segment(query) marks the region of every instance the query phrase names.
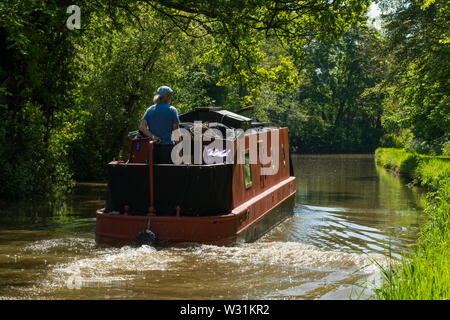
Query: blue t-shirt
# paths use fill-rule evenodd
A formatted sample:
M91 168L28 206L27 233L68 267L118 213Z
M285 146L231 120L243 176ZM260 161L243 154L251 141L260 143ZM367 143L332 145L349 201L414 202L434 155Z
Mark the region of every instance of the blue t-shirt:
M178 114L176 108L165 103L159 103L148 108L143 117L143 120L146 120L150 131L161 139L161 144L172 144L174 143L171 138L172 135L173 125L179 123Z

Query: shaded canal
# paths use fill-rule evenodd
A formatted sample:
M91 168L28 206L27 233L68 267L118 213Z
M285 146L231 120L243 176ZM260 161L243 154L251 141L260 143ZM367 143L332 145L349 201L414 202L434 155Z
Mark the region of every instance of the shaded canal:
M375 166L372 155L317 155L311 156L293 156L297 185L296 201L293 216L256 242L230 247L221 247L202 245L190 245L157 251L151 247L98 248L94 242L95 210L104 206L106 187L100 184L79 184L71 198L52 203L44 202L34 203L22 202L0 209L0 299L341 299L356 298L365 284L374 285L379 279L378 269L372 261L384 264L386 251L396 257L416 242L419 228L426 218L422 210L423 192L415 188L409 188L403 180ZM367 288L360 297L367 298L371 291Z

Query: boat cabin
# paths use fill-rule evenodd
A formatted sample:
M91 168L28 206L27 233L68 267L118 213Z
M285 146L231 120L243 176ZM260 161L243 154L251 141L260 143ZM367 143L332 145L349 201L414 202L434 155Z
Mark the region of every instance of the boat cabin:
M153 161L156 148L154 142L136 132L131 134L131 144L129 161L113 161L108 164L109 178L105 213L125 213L131 215L146 215L150 212L158 216L208 216L229 214L233 209L290 176L289 145L287 128L278 128L220 108L198 108L193 111L180 115L180 127L186 133L191 135L190 147L185 148L193 154L186 157L184 148L180 153L184 160L177 164L158 164ZM261 169L274 167L277 163L277 173L270 175L261 175ZM260 156L264 148L269 160L264 161ZM274 151L275 137L278 141L278 150ZM208 156L213 159L213 163L207 163ZM197 140L201 147L194 147ZM256 148L251 148L252 142Z

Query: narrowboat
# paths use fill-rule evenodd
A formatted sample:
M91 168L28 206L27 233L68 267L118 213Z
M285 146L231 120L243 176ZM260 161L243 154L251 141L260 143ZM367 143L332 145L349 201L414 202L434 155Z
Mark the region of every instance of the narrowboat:
M129 158L126 162L120 160L108 163L108 180L106 206L96 211L96 243L100 245L121 246L147 244L163 247L188 242L225 246L237 243L254 241L291 215L296 188L289 148L288 128L275 127L227 110L212 108L199 108L179 116L181 129L191 137L185 135L179 145L179 160L172 164L155 163L155 154L158 150L156 142L143 136L137 131L130 134L131 142Z

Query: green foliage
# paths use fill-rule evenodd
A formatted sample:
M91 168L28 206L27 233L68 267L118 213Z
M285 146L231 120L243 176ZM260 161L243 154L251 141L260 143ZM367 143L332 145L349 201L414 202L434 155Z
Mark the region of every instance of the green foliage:
M55 196L69 190L73 187L72 175L67 163L67 142L70 138L60 135L56 139L53 135L49 142L50 148L46 144L44 138L46 133L42 111L34 105L28 104L22 115L29 120L26 126L16 120L11 112L0 112L0 146L0 179L2 183L0 187L0 198L19 199L26 197L31 198L36 198L46 195Z
M3 140L0 160L5 164L0 170L3 177L11 183L4 186L1 197L21 197L71 185L72 177L78 180L99 180L105 178L105 164L120 155L126 158L128 151L127 133L137 128L140 119L146 108L151 105L154 92L162 84L169 84L176 92L173 102L181 114L198 106L216 105L235 111L250 104L257 104L256 116L291 128L295 148L302 151L359 150L365 143L362 132L377 141L378 129L369 133L377 116L374 97L363 90L377 83L377 75L352 79L354 69L361 77L370 68L373 51L370 46L377 43L376 34L364 27L348 28L356 24L369 1L339 0L330 4L315 0L288 3L267 1L148 1L144 2L129 0L80 2L82 29L69 31L65 26L69 1L6 1L0 3L0 41L2 45L2 60L0 64L0 105L5 124L0 125ZM327 92L321 82L334 81L333 93L342 96L350 83L353 95L339 105L342 110L338 120L323 119L313 107L332 114L338 106L334 101L323 107L320 100L310 102L309 98ZM324 61L328 61L329 78L317 79L310 72ZM360 129L354 136L349 132L349 125ZM339 83L340 76L349 78L345 84ZM24 139L9 135L12 129ZM17 152L19 147L28 150L24 153ZM346 31L344 38L337 40Z
M64 146L61 139L53 140L52 134L60 128L59 116L74 101L71 91L76 71L72 61L76 51L74 43L77 37L77 33L70 33L62 22L67 18L66 9L70 3L66 1L13 1L7 0L0 3L0 46L1 50L0 69L0 103L2 107L0 111L0 175L2 183L0 194L0 198L23 198L30 195L38 196L48 192L70 187L70 173L67 169L67 162L64 156Z
M162 18L146 6L141 4L139 15L133 18L137 25L130 24L126 16L116 15L113 20L107 13L92 13L92 23L83 35L83 45L79 51L80 77L83 81L78 88L78 98L71 116L71 122L76 124L80 134L70 145L70 156L71 166L77 180L103 179L106 175L106 163L120 155L127 157L129 144L127 137L128 132L136 130L146 109L153 104L152 100L157 88L164 83L170 84L177 94L173 102L181 113L209 100L205 98L201 98L205 90L195 85L201 84L201 71L197 74L191 73L189 67L200 46L200 41L189 39L177 29L173 23ZM113 28L116 22L125 25L119 29ZM106 32L112 28L113 32Z
M385 81L387 97L384 103L383 125L389 133L398 134L399 130L409 129L415 137L403 146L414 152L433 154L441 154L443 146L450 140L450 102L448 94L450 90L449 84L450 70L448 66L449 46L450 14L448 1L411 1L380 2L386 6L390 6L392 11L384 16L384 25L387 39L386 54L389 64L389 71Z
M65 26L69 1L7 1L0 2L0 108L1 124L0 176L9 182L2 186L1 197L19 197L56 188L70 186L72 180L100 180L105 178L105 164L117 156L128 157L127 133L136 129L144 112L151 104L155 89L164 83L175 90L173 104L181 114L199 106L212 105L235 111L254 103L256 107L253 116L290 129L291 145L295 152L372 152L380 143L380 137L387 131L381 142L385 146L404 147L410 152L448 153L448 69L445 64L448 51L447 4L440 1L394 3L392 13L386 16L386 36L365 24L364 13L370 1L342 0L335 1L307 0L299 2L218 0L212 1L139 1L131 0L80 2L82 29L69 31ZM418 28L409 22L411 18L421 22ZM383 50L390 53L381 57Z
M78 58L80 82L71 122L80 134L70 143L69 154L70 164L77 180L100 179L105 176L105 164L120 154L126 157L128 152L128 140L124 138L129 131L136 129L139 121L146 108L152 104L152 98L156 88L162 84L169 84L175 91L173 103L180 113L189 111L196 107L208 105L216 105L235 111L257 101L267 92L280 95L290 91L298 85L299 66L295 66L295 59L300 55L299 40L311 39L312 35L296 35L297 42L290 42L288 49L283 43L288 37L292 38L295 34L281 34L285 20L274 25L269 25L263 30L255 25L252 20L245 24L243 17L254 19L253 11L255 3L239 4L239 17L230 15L229 10L238 9L230 7L225 13L217 2L217 17L212 19L209 4L196 2L195 9L198 14L192 14L192 3L141 4L130 1L120 1L113 16L107 11L93 12L90 17L91 23L86 26L79 50ZM324 39L334 37L339 33L331 26L355 19L349 12L339 8L316 7L317 13L333 12L343 16L348 15L344 20L334 20L322 25L312 24L308 26ZM293 8L283 7L272 12L274 20L284 9L291 16ZM349 1L347 10L355 6L355 10L363 10L364 6ZM261 13L273 4L263 3L258 9ZM258 115L267 118L264 110L258 106ZM297 118L291 118L289 124L295 125ZM313 14L309 19L322 19ZM271 32L278 32L278 37Z
M396 133L387 133L382 136L380 140L380 143L382 147L391 148L401 148L406 145L408 145L411 140L413 139L413 135L410 130L406 129L404 129Z
M450 157L446 156L431 156L408 152L404 149L392 148L378 148L375 153L375 157L376 163L380 165L412 179L416 179L418 183L428 188L433 187L428 183L431 181L437 183L450 177ZM431 190L436 190L438 186L434 186Z
M446 242L433 242L431 246L423 246L409 257L402 257L401 261L383 270L383 283L381 289L376 289L375 294L379 299L388 300L447 300L450 292L449 279L450 270L448 262L448 257L442 252L449 252L448 238Z
M450 141L445 142L442 148L442 155L446 156L450 156Z
M450 157L423 157L417 167L415 176L422 186L426 187L431 190L435 191L440 189L442 185L447 183L450 178Z
M375 154L375 158L377 163L385 167L410 178L414 177L416 166L417 168L418 159L419 155L417 154L407 152L403 149L389 148L378 148Z
M382 111L381 106L383 95L377 93L373 90L382 80L383 62L376 57L382 43L379 33L374 29L368 27L364 24L351 27L339 40L314 42L304 48L305 56L296 62L296 67L300 80L294 90L287 90L280 93L267 85L257 104L267 114L267 118L276 124L289 127L292 139L291 144L296 152L372 152L379 144L379 139L382 134L380 119Z
M350 24L356 22L358 18L365 10L370 1L341 0L330 3L319 0L307 0L299 2L283 2L266 0L256 1L219 0L202 2L173 0L161 2L157 1L147 1L148 5L167 19L169 19L187 34L197 36L208 34L213 38L210 49L205 53L204 58L208 62L220 64L221 68L219 84L226 85L240 84L240 98L244 100L244 104L250 100L244 97L245 86L252 90L260 86L268 79L275 77L281 82L285 81L285 77L277 77L289 69L289 62L283 66L284 62L275 67L267 64L262 66L265 56L263 48L265 39L273 39L283 44L287 44L301 51L302 47L313 39L323 40L337 37L343 33Z
M376 162L385 167L401 172L405 172L405 163L409 162L407 172L414 172L410 179L432 191L427 198L428 203L425 211L429 217L427 224L421 231L421 235L415 251L409 256L405 256L395 265L383 270L383 285L374 291L379 299L393 299L397 300L416 299L438 299L447 300L450 295L450 266L448 258L450 251L450 157L437 157L407 153L399 149L391 149L381 148L376 150ZM411 159L414 159L415 166L411 166Z

